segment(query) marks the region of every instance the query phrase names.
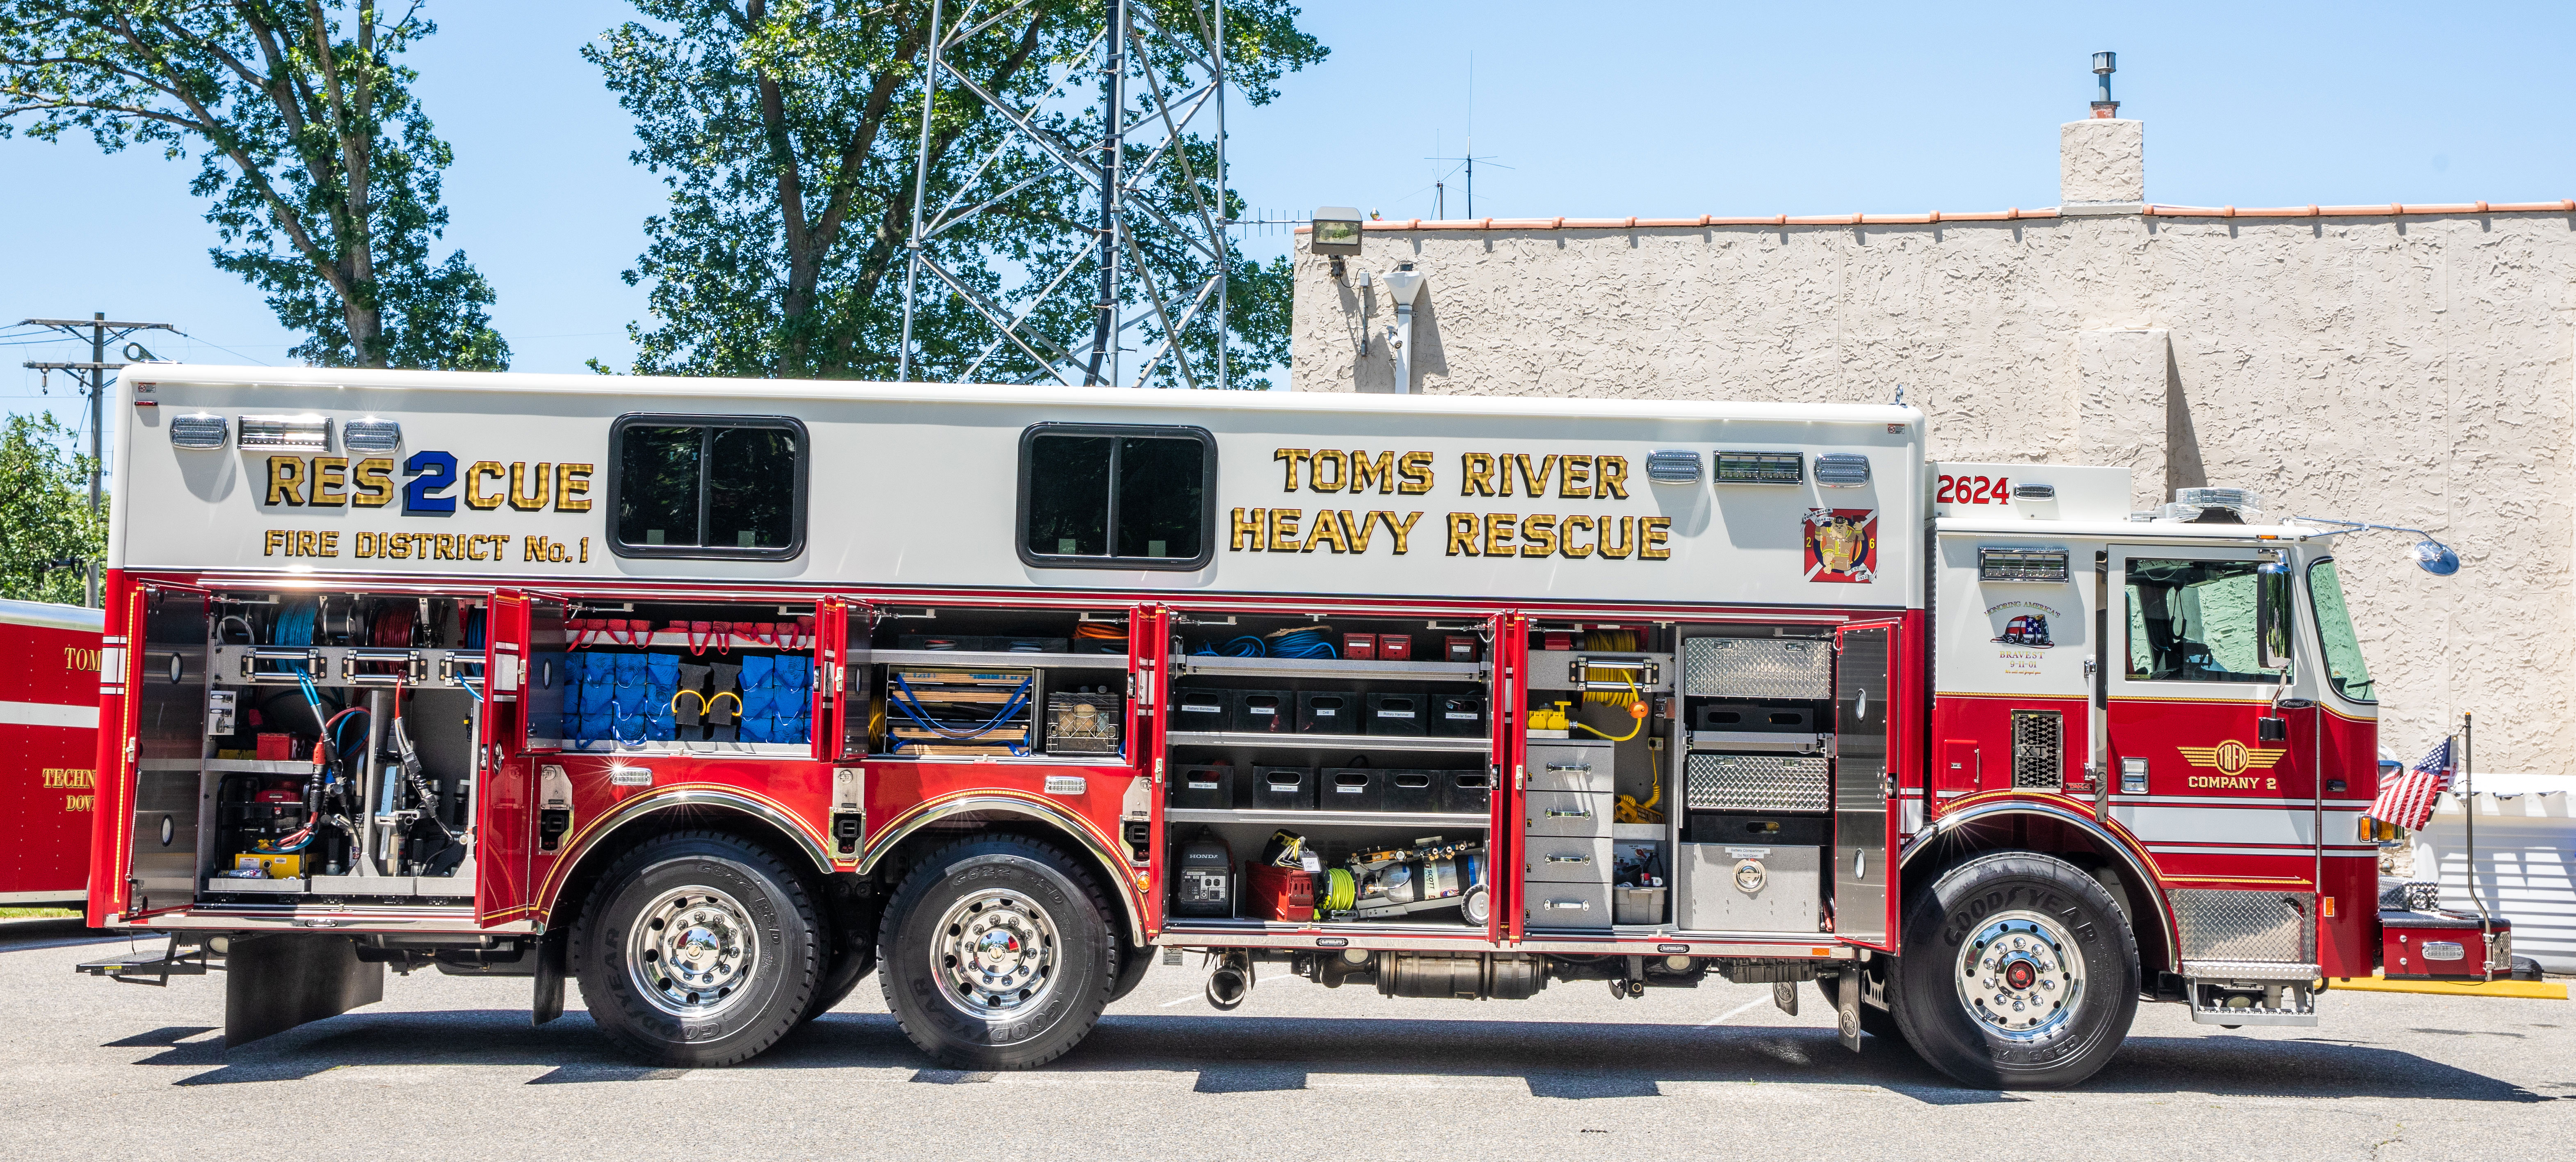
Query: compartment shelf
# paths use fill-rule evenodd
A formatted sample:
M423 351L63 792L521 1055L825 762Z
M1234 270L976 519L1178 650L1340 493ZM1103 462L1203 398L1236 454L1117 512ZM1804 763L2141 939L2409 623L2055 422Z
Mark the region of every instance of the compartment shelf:
M1347 679L1361 681L1408 680L1412 681L1485 682L1491 668L1486 663L1458 663L1439 661L1358 661L1328 658L1231 657L1211 655L1174 655L1171 665L1172 676Z
M307 761L250 760L228 759L144 759L137 763L138 770L145 772L174 772L201 771L211 773L241 773L286 776L309 776L315 771L314 763Z
M1490 749L1489 739L1478 737L1310 734L1270 734L1172 731L1166 735L1170 745L1237 747L1272 749L1307 749L1406 752L1487 753Z
M970 668L1063 668L1125 670L1129 664L1127 654L1091 654L979 651L872 649L863 657L853 656L852 660L906 666L936 666Z
M1470 827L1481 829L1490 828L1491 818L1483 813L1378 812L1306 810L1176 808L1166 807L1165 814L1166 823L1235 823L1265 825L1349 825L1419 827Z

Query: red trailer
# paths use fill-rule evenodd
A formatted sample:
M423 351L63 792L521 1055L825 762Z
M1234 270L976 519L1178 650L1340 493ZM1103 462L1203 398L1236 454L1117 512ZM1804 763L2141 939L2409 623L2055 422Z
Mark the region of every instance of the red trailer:
M0 843L0 906L73 906L85 901L94 803L94 764L103 614L97 609L0 599L0 719L0 819L6 819L6 843Z

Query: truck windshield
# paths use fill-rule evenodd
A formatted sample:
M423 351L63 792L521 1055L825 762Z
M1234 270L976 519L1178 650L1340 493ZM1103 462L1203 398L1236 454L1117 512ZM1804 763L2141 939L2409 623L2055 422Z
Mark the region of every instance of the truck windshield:
M2257 653L2256 562L2134 558L2127 563L2128 678L2148 681L2277 682L2281 671L2260 667Z
M2375 687L2347 609L2338 574L2331 559L2317 561L2309 569L2309 590L2313 609L2322 642L2327 675L2337 692L2351 702L2375 703Z

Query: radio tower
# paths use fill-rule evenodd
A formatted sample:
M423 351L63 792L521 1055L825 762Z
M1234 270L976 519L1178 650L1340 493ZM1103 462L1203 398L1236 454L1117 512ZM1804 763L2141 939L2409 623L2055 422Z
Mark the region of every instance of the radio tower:
M1017 31L1006 20L1033 5L934 0L931 20L906 265L900 378L917 374L916 321L943 297L959 299L992 333L954 377L958 383L993 377L994 358L1008 347L1039 367L1032 380L1074 385L1228 387L1226 324L1231 250L1224 188L1224 0L1105 0L1105 19L1082 54L1045 95L1024 105L987 89L951 63ZM940 259L931 244L948 234L969 235L978 215L1001 213L1013 198L1071 178L1096 208L1084 244L1054 266L1014 271L1017 280L997 295ZM997 138L962 167L933 157L933 125L988 118L999 120ZM1190 129L1203 115L1213 122L1214 174L1201 174L1190 155ZM1079 338L1047 334L1049 312L1061 323L1072 306L1089 321ZM1215 367L1195 366L1182 339L1214 337ZM1085 92L1096 92L1100 109L1086 113L1071 108ZM1138 224L1148 224L1157 259L1135 234ZM951 190L934 170L968 175ZM1074 279L1087 263L1097 277ZM1077 141L1078 125L1098 136Z

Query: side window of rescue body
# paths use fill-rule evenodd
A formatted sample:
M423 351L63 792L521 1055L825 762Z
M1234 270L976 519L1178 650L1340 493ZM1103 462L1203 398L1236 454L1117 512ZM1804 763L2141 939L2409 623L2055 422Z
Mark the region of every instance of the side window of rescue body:
M1215 447L1212 436L1199 428L1049 423L1025 430L1020 451L1017 548L1024 562L1034 566L1191 570L1204 567L1212 554Z
M722 417L632 415L619 419L611 433L611 544L619 555L712 558L783 559L801 552L805 537L808 456L804 425L788 417Z

